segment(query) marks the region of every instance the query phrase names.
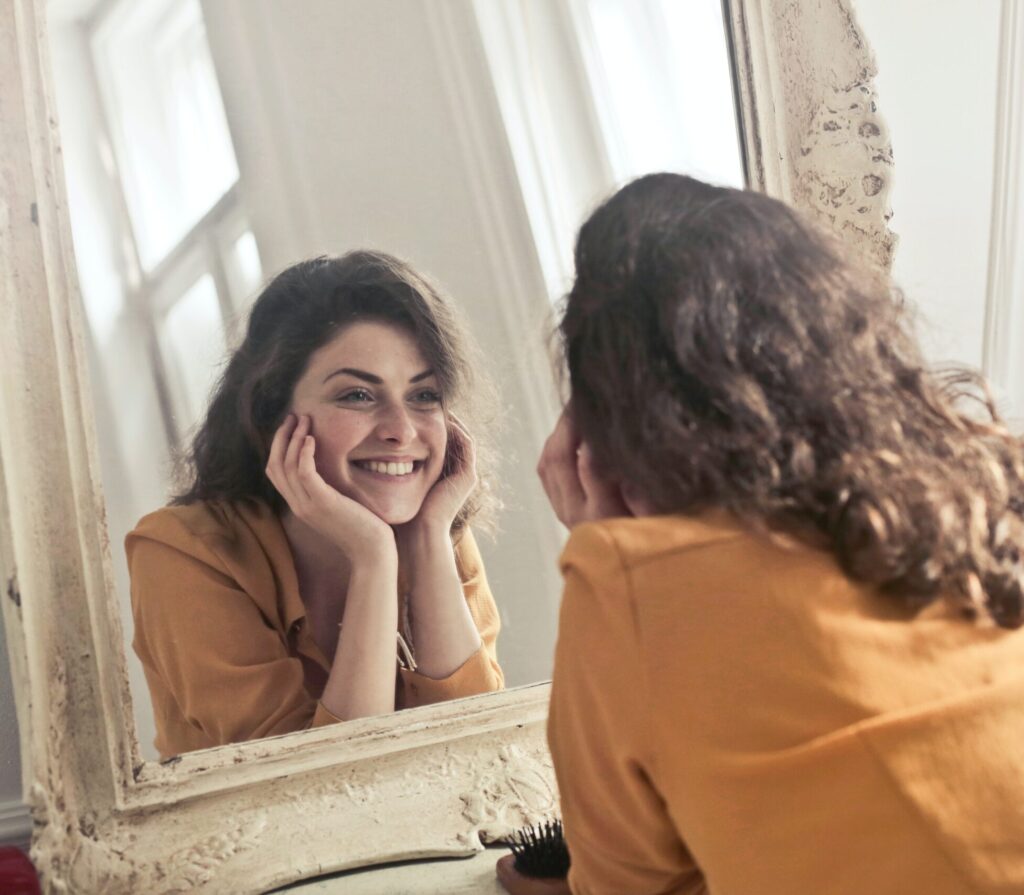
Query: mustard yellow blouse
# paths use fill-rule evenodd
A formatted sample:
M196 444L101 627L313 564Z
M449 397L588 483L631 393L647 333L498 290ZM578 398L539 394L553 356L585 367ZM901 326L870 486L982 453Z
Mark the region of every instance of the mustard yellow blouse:
M565 579L548 732L562 799L566 838L572 856L571 887L576 895L710 892L716 895L960 895L967 893L1024 893L1024 632L974 626L940 605L918 613L845 577L829 554L802 547L786 547L746 532L723 514L700 518L664 517L610 520L575 528L561 558Z
M157 734L154 744L162 757L223 744L254 739L339 722L319 701L331 667L308 630L291 550L278 517L264 504L209 502L161 509L143 518L126 539L135 630L132 644L143 665L153 705ZM503 675L495 654L500 619L472 533L466 529L454 550L466 600L482 639L482 647L449 677L438 681L401 667L396 672L396 708L411 707L502 689Z

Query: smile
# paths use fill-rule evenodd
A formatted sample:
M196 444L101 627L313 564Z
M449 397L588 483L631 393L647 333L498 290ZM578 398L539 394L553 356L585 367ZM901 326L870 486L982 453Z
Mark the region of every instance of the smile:
M392 477L402 477L410 475L416 471L423 465L423 461L411 461L389 462L374 460L359 460L351 462L358 468L369 472Z

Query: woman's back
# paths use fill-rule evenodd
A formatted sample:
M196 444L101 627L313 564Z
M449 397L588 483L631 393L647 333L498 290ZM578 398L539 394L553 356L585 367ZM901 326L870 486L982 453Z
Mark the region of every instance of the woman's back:
M575 277L560 328L571 388L570 403L546 447L539 469L557 515L574 531L564 556L566 594L555 666L550 733L577 893L712 892L718 895L1024 892L1024 501L1024 445L999 419L977 374L942 375L930 369L914 338L910 316L886 272L872 269L794 210L763 194L720 188L680 175L656 173L627 184L594 212L579 230Z
M575 528L562 558L566 577L549 730L572 852L574 892L700 892L705 882L716 895L736 893L943 893L1024 891L1024 769L1019 759L1024 735L1024 633L968 622L944 600L920 611L845 577L831 554L753 534L720 512L693 519L679 516L614 519Z

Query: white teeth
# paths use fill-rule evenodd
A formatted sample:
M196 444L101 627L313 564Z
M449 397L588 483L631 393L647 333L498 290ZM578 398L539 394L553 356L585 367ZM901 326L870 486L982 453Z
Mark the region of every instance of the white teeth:
M415 465L411 462L383 462L369 460L371 461L360 461L359 464L368 470L383 474L394 476L404 476L412 473Z

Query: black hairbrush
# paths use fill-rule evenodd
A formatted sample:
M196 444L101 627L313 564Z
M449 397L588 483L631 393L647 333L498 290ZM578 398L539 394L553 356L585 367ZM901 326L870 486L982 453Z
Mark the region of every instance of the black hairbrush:
M524 876L535 878L552 879L567 877L570 864L570 858L563 835L563 828L561 820L553 820L526 827L515 832L511 838L511 850L514 857L514 869Z

